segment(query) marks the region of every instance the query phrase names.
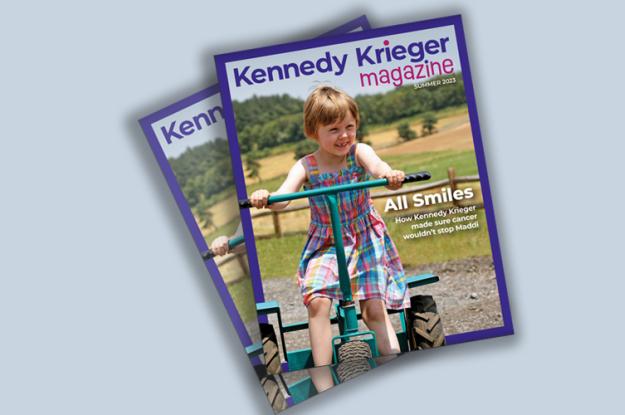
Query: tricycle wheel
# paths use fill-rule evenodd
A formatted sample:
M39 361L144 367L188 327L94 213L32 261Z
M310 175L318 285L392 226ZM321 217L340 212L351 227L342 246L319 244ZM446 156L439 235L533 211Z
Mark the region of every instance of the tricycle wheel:
M441 319L437 311L436 303L431 296L418 295L411 297L411 308L408 313L408 318L410 326L409 335L409 339L411 350L420 350L443 346L445 341Z
M338 361L341 362L349 360L364 360L372 358L371 350L368 344L364 341L359 340L355 340L344 343L340 346L338 350Z
M278 382L272 374L267 376L261 379L261 384L266 394L268 400L270 404L276 413L287 409L287 403L285 397L284 397L280 388Z
M261 333L265 363L265 365L269 374L277 374L281 372L281 366L279 350L276 336L273 325L265 323L259 323Z
M336 367L336 373L340 381L343 382L353 379L364 373L368 372L370 369L370 367L368 359L356 359L341 361Z

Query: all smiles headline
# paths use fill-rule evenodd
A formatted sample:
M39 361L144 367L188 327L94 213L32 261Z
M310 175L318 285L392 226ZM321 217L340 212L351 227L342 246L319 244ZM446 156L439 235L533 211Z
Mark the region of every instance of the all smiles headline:
M381 48L374 45L356 48L352 54L335 55L328 51L323 52L315 59L307 59L302 61L259 67L249 65L233 68L234 86L238 88L282 80L296 78L318 74L330 74L339 77L346 73L352 60L359 70L360 87L374 87L380 85L388 85L401 86L407 81L416 81L425 80L433 76L453 74L456 68L456 64L453 59L445 56L450 41L449 37L440 37L421 41L416 41L405 44L391 44L389 40L383 40ZM367 71L368 67L386 63L398 63L394 68Z

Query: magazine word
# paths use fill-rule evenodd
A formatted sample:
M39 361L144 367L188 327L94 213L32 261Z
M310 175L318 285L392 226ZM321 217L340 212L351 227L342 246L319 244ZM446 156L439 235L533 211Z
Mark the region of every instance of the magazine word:
M404 60L408 58L413 64L403 65L388 69L359 74L361 87L393 84L395 86L402 86L406 80L417 80L426 79L438 75L448 75L454 72L454 62L449 57L441 60L427 60L426 56L447 52L448 37L424 41L412 42L407 45L400 44L391 46L389 40L383 40L383 47L375 49L371 46L356 49L357 63L359 67Z
M447 52L446 45L449 41L449 37L437 39L431 39L425 42L413 42L406 46L400 44L390 47L390 43L387 39L383 41L384 48L377 48L372 50L373 46L369 46L363 49L358 47L356 50L357 62L359 67L365 66L366 64L373 65L384 63L389 63L395 61L400 61L410 57L410 61L415 63L423 61L426 55L434 55Z
M334 56L329 52L325 52L325 55L315 60L305 60L299 63L287 63L280 65L274 65L263 68L257 68L250 71L250 65L246 66L241 70L234 68L234 78L236 86L239 87L243 84L248 85L260 84L270 81L288 79L292 77L298 78L302 75L307 76L315 74L316 70L319 73L332 73L336 76L341 76L344 72L346 67L348 55L344 54L340 57Z
M202 130L203 124L208 127L223 118L222 108L220 106L216 106L206 111L199 113L190 119L184 120L179 123L175 120L170 123L168 128L162 126L160 130L167 144L172 144L172 138L181 139L194 133L194 132ZM219 114L219 120L217 117Z
M443 203L457 201L465 199L470 199L474 197L474 192L472 188L468 187L462 190L458 189L452 191L452 188L444 187L437 193L427 193L429 194L415 193L412 197L412 207L420 207ZM401 195L394 198L389 198L387 199L384 212L386 213L390 210L397 211L410 208L407 195Z
M410 231L401 236L405 239L414 239L436 235L443 235L458 232L479 229L479 224L476 211L476 206L470 206L468 207L454 207L447 209L442 209L434 212L422 213L418 213L408 216L401 216L395 217L395 223L406 223L413 222L410 226Z
M454 73L454 61L448 57L440 61L429 61L427 60L423 63L412 65L406 65L397 67L390 70L384 69L367 73L359 73L361 87L370 86L388 85L401 86L408 80L416 80L427 79L434 76L441 75L448 75Z
M372 45L355 49L357 67L407 60L413 63L389 70L383 68L379 73L361 74L361 83L364 87L363 75L367 77L370 86L374 83L370 80L375 79L375 85L392 83L396 86L402 85L405 79L424 79L437 75L450 74L454 72L454 64L453 59L429 60L425 57L446 53L449 37L412 42L407 45L400 44L391 46L389 40L383 40L383 47L376 48ZM298 62L291 62L252 69L251 65L247 65L242 68L236 67L232 70L236 87L247 86L280 80L310 76L316 73L330 73L336 76L342 76L345 72L350 54L346 53L339 56L326 51L323 55L315 59L309 59Z
M431 87L434 87L446 84L453 84L457 82L456 78L454 77L450 77L452 78L436 79L430 81L422 82L414 84L413 88L415 89L419 89Z
M477 219L477 214L474 215L444 219L431 222L426 222L412 225L413 232L402 234L403 239L415 239L437 235L446 235L454 233L478 229L480 225Z

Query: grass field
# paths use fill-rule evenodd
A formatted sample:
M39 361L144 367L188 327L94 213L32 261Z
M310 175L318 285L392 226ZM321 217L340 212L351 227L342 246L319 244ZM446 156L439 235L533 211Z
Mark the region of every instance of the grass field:
M209 246L214 239L219 236L229 236L233 235L237 228L240 222L240 217L237 210L235 210L236 216L233 216L229 222L223 223L218 227L214 228L209 232L204 232L203 234L206 241Z
M401 123L409 123L414 130L420 133L421 131L421 127L422 113L411 117L407 117L391 123L374 125L369 127L369 134L373 136L377 133L389 130L395 130ZM437 126L439 130L445 127L446 120L462 114L466 114L468 110L467 104L459 106L446 108L435 113L439 121Z
M432 180L445 179L450 166L455 168L457 177L478 174L473 148L473 144L466 106L446 110L438 114L437 133L407 142L400 142L396 135L396 124L372 127L368 137L378 154L394 168L410 172L428 169L432 174ZM406 241L401 235L406 232L405 225L395 224L392 213L384 215L390 234L398 248L405 267L472 256L485 255L491 253L483 210L478 211L479 226L477 230ZM294 277L299 263L299 257L305 242L310 214L308 210L279 215L282 229L287 234L281 238L271 237L274 231L271 216L253 219L255 236L266 236L256 240L262 278ZM283 182L290 167L294 162L292 148L284 148L282 153L274 153L260 160L262 183L247 178L248 193L260 188L275 190ZM237 281L228 284L228 288L244 320L254 317L251 283L235 260L220 266L220 271L225 281ZM238 209L233 209L236 200L232 192L211 208L214 227L202 230L208 244L219 235L232 235L239 223ZM421 133L420 117L414 117L400 122L409 122L412 128ZM375 200L377 210L383 213L386 198ZM481 200L481 193L476 188L476 201Z
M472 148L472 141L469 129L459 130L462 126L468 127L469 120L466 106L443 110L438 113L437 133L405 143L401 142L397 134L397 125L407 122L416 131L421 135L421 118L418 116L404 119L387 125L371 127L369 135L364 137L380 155L384 156L384 150L388 151L393 148L398 152L417 152L450 149L463 149ZM256 178L246 178L246 184L249 193L260 188L274 189L282 182L295 162L294 151L295 143L291 147L279 147L283 150L280 154L275 153L260 160L260 181Z
M413 208L399 213L390 212L383 215L391 236L398 248L405 267L456 259L490 254L490 246L484 212L478 209L478 217L479 229L413 240L405 240L402 236L406 231L406 224L395 224L394 217L400 214L404 215L416 212ZM257 239L256 243L262 278L290 277L294 275L298 267L300 254L306 240L306 232L309 221L309 210L282 214L280 218L283 232L288 234L280 238L272 238ZM453 165L458 176L476 175L478 171L473 151L442 151L429 153L396 155L388 158L389 163L403 170L410 171L427 169L433 176L432 180L447 179L447 168ZM255 234L269 236L273 234L273 222L270 216L253 220ZM471 185L474 190L475 196L473 203L481 203L481 193L478 182ZM382 213L387 199L382 198L375 201L376 208ZM451 207L451 204L435 206L440 209Z
M411 171L413 167L420 169L425 168L408 162L409 154L430 153L449 150L473 150L473 146L466 105L442 110L436 114L439 119L436 133L429 136L402 143L398 140L396 128L399 123L408 122L414 130L420 133L421 129L421 116L407 118L387 125L376 125L370 127L370 133L366 138L378 152L381 157L395 168ZM256 179L246 178L246 184L249 194L258 189L265 188L272 191L278 188L285 179L289 169L295 162L293 149L295 144L277 147L267 156L259 160L261 166L260 173L262 181ZM232 223L238 219L234 189L230 189L214 196L215 200L220 201L210 208L214 226L210 228L203 228L202 232L209 243L215 236L226 234L230 228L234 229ZM475 174L473 173L461 173L457 174ZM428 158L421 161L428 162Z
M421 133L420 116L383 126L372 126L368 137L378 154L394 168L408 172L427 170L433 174L432 181L447 178L447 169L451 166L455 168L457 177L478 174L473 148L473 144L466 106L438 112L437 133L407 142L399 142L395 129L400 122L409 122L412 128ZM392 238L398 248L404 267L409 268L418 265L491 254L484 210L477 210L479 229L446 235L438 235L426 238L406 240L402 236L410 228L403 224L396 224L394 219L399 213L383 214ZM265 238L257 238L256 244L262 278L292 278L294 284L300 256L307 237L306 232L309 221L309 210L280 215L282 230L288 234L280 238L273 237L273 222L270 216L253 219L254 233ZM262 182L252 179L246 179L249 194L260 187L275 190L283 182L290 167L294 162L292 147L287 146L260 160ZM228 289L244 321L250 321L255 315L251 283L235 260L220 267L220 271L225 281L236 281L228 283ZM214 228L202 230L208 244L218 235L232 235L239 223L238 209L234 209L235 199L230 191L228 195L224 194L219 203L212 207ZM377 210L383 213L386 197L375 201ZM476 193L475 203L482 200L478 182L474 185ZM413 213L413 209L401 213Z
M475 175L478 173L476 161L473 151L442 151L420 154L405 154L386 157L391 166L409 172L414 172L427 169L432 175L432 181L448 178L447 170L450 165L455 168L457 176ZM310 214L308 210L280 214L281 227L284 233L303 231L307 231ZM256 236L268 236L274 234L273 219L269 216L253 219L254 232ZM376 207L381 213L384 209L385 199L377 199L375 203ZM386 191L385 188L372 189L372 195L377 191ZM302 204L302 201L294 201L292 205ZM252 214L259 213L254 208Z
M406 240L401 236L410 228L404 224L397 224L392 220L385 218L389 232L399 252L404 267L408 268L424 264L437 263L464 258L487 255L491 255L490 244L484 210L477 210L478 229L455 233L448 235L438 235L420 239ZM281 238L263 239L256 241L262 279L283 277L292 278L295 284L295 277L299 264L299 259L307 237L305 232L285 236Z
M245 324L256 319L256 314L254 298L251 281L248 277L227 285L228 290L233 300L241 318Z

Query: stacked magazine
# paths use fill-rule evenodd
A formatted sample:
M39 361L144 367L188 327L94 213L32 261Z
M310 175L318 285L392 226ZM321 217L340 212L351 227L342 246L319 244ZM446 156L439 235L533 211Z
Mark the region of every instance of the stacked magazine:
M372 29L364 15L316 38L218 55L213 59L219 82L139 120L205 266L228 312L246 354L275 413L412 352L514 333L512 324L462 19L459 15Z

